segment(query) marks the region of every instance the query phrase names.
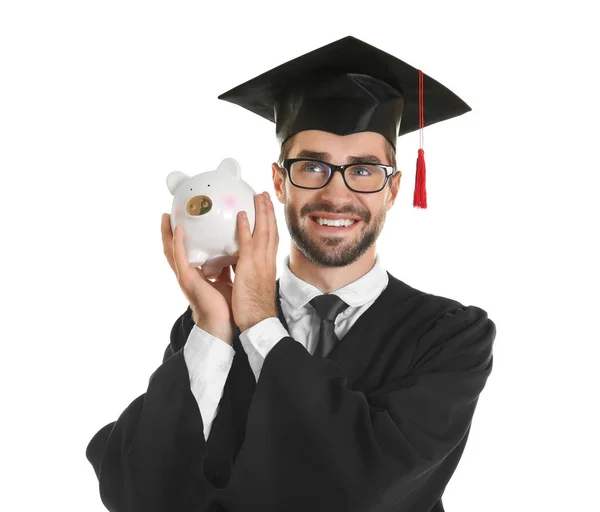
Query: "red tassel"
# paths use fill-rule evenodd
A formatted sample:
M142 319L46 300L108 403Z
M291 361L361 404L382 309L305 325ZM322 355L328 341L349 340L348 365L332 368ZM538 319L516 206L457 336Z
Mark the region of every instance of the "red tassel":
M413 207L427 209L426 179L426 167L424 158L423 141L424 116L423 105L423 74L421 70L419 70L419 114L420 136L420 148L418 151L418 156L416 166L415 187L414 192Z
M419 148L416 169L415 188L414 192L413 207L427 209L426 183L426 167L424 157L424 150Z

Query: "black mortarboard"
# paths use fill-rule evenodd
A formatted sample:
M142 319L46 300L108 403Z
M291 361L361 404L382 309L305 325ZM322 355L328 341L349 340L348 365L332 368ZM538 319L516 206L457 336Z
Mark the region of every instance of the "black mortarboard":
M316 129L343 135L365 131L377 132L386 137L395 149L397 137L424 127L468 112L472 109L453 92L429 76L395 57L352 36L348 36L276 67L222 94L218 98L239 105L275 123L277 139L281 145L291 136L303 130ZM426 208L425 173L424 153L422 147L418 151L417 168L413 206Z

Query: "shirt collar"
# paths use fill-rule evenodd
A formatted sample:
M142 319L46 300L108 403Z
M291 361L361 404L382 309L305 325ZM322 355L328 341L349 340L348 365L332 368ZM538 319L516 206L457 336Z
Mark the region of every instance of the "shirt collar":
M351 307L358 307L368 302L379 295L386 288L389 279L386 271L383 267L380 256L376 254L374 266L365 274L356 280L333 292ZM295 309L299 309L303 307L311 300L322 293L319 289L297 277L289 268L289 254L284 259L283 271L280 280L280 295L285 300Z

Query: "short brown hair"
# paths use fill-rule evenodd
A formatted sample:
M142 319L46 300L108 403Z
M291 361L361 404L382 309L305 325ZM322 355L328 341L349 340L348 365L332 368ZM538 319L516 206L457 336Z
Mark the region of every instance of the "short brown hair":
M289 157L290 151L293 145L294 136L290 136L284 143L281 148L280 154L278 160L278 164L283 167L283 161ZM397 163L396 160L396 153L395 149L386 137L386 157L388 161L387 164L393 166L395 170ZM388 182L390 187L392 183L391 178ZM284 180L285 178L285 172L284 174Z

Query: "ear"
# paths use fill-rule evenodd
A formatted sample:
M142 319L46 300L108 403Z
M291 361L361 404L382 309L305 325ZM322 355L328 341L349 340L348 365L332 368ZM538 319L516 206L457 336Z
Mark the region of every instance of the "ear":
M402 171L396 171L393 176L389 178L392 182L390 189L390 196L387 207L386 211L390 210L394 203L400 188L400 180L402 175Z
M237 179L241 179L241 169L239 164L236 159L230 158L225 158L219 165L216 172L221 173L227 174L231 177Z
M285 171L280 168L278 164L274 162L272 165L272 176L274 187L275 192L278 199L281 204L285 204L285 198L283 188L285 186L285 182L283 174Z
M174 171L167 176L166 183L169 190L173 196L176 194L176 190L179 184L190 178L189 176L182 172L178 171Z

